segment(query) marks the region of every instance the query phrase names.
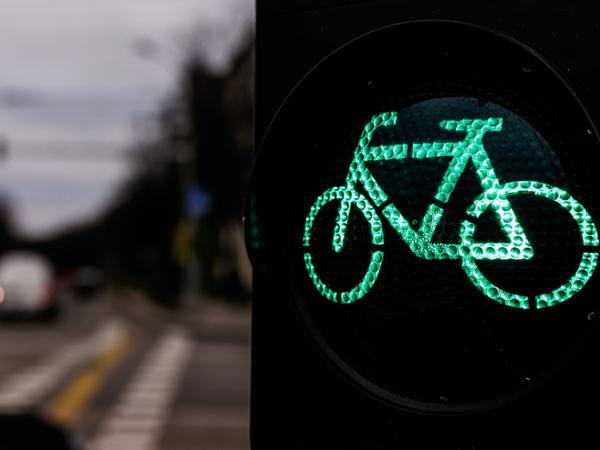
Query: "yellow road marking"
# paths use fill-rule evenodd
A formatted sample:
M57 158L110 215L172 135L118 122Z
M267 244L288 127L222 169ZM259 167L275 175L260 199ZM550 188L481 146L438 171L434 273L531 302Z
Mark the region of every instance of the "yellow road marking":
M133 347L133 338L126 333L107 347L70 383L52 399L46 411L48 418L59 424L68 425L72 424L77 420L105 383L110 373L129 353Z

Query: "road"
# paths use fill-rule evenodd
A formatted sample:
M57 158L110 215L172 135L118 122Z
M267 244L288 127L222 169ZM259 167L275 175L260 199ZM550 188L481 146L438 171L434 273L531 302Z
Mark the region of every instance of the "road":
M181 311L169 312L155 306L133 291L112 291L86 302L67 299L64 312L55 323L0 323L0 413L16 413L31 411L68 430L88 450L181 450L194 449L237 450L248 449L250 344L250 307L203 299L189 298Z

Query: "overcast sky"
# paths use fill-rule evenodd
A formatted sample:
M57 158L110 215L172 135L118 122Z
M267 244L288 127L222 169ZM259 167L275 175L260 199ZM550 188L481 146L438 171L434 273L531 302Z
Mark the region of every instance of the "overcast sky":
M206 56L216 71L225 67L243 32L253 23L254 0L0 0L0 138L9 144L9 158L0 159L0 195L10 201L15 220L20 229L31 235L51 232L68 223L97 214L129 172L124 159L115 158L88 158L98 152L122 149L139 138L142 127L132 125L151 117L174 89L180 63L189 54L193 35L200 36L194 48ZM82 158L56 158L51 150L63 146L82 152Z

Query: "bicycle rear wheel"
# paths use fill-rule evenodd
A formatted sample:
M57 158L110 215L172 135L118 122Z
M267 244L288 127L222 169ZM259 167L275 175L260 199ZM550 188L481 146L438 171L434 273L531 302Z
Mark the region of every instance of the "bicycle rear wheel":
M341 187L334 187L327 190L314 201L305 220L303 240L305 266L314 286L321 295L331 302L345 304L352 303L364 297L374 285L379 274L383 260L384 253L380 250L375 250L371 252L369 264L363 277L353 288L342 291L338 291L326 284L319 275L315 266L313 256L310 250L313 231L316 217L324 206L333 201L340 201L339 215L346 215L345 223L350 215L352 205L356 206L368 223L371 236L371 242L374 246L383 244L383 234L381 221L374 208L363 195L357 192L351 187L345 186ZM346 231L344 227L340 235L333 233L332 247L335 247L336 240L344 240Z
M555 202L568 211L577 224L583 247L590 251L583 251L577 269L567 282L548 292L530 297L506 291L497 286L485 277L477 265L477 259L524 259L518 250L511 256L511 250L518 248L511 243L501 247L503 254L491 258L480 255L475 250L481 247L474 242L475 225L471 222L464 221L461 229L462 259L462 267L471 282L488 297L507 306L524 309L537 308L544 308L557 305L569 299L582 289L590 279L597 265L598 259L598 252L595 248L593 252L590 247L597 247L599 243L597 229L590 215L584 207L567 192L557 187L545 183L529 181L509 182L497 188L487 190L475 200L466 213L472 217L477 218L490 207L494 207L495 202L507 200L510 196L525 194L535 195Z

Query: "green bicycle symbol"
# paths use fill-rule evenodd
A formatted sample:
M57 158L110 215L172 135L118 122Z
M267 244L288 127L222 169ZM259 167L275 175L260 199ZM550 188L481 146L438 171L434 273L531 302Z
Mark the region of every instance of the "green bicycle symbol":
M448 120L440 121L439 126L443 129L467 134L460 142L439 142L370 146L376 128L396 125L397 112L376 114L366 125L361 136L343 186L329 188L314 201L305 220L303 237L304 261L309 276L318 292L329 301L345 304L354 302L366 295L376 282L384 259L384 251L376 249L371 252L368 268L362 279L350 290L338 292L325 284L317 273L310 250L311 236L316 217L323 206L331 202L340 201L333 234L332 246L335 252L341 252L344 245L351 208L356 207L368 222L373 246L381 246L384 242L382 221L376 208L380 209L383 216L416 256L428 260L458 259L469 280L486 296L500 303L511 307L527 309L532 306L528 297L501 289L485 277L478 267L477 260L528 260L534 257L534 251L510 203L510 197L521 194L535 195L555 202L567 210L578 226L583 247L599 246L598 233L592 218L583 206L567 192L557 187L537 181L515 181L501 184L483 144L484 133L502 131L502 118ZM421 159L451 157L450 162L435 196L435 201L429 205L418 229L413 228L378 184L367 167L367 162L400 160L410 158ZM476 219L488 210L493 211L507 242L474 242L475 224L467 219L461 223L458 244L431 242L444 211L443 205L447 203L469 160L473 163L483 191L466 210L467 215ZM542 308L556 305L570 298L583 288L590 279L597 264L598 251L584 251L577 269L567 282L552 291L535 296L533 307ZM366 196L356 189L360 184Z

